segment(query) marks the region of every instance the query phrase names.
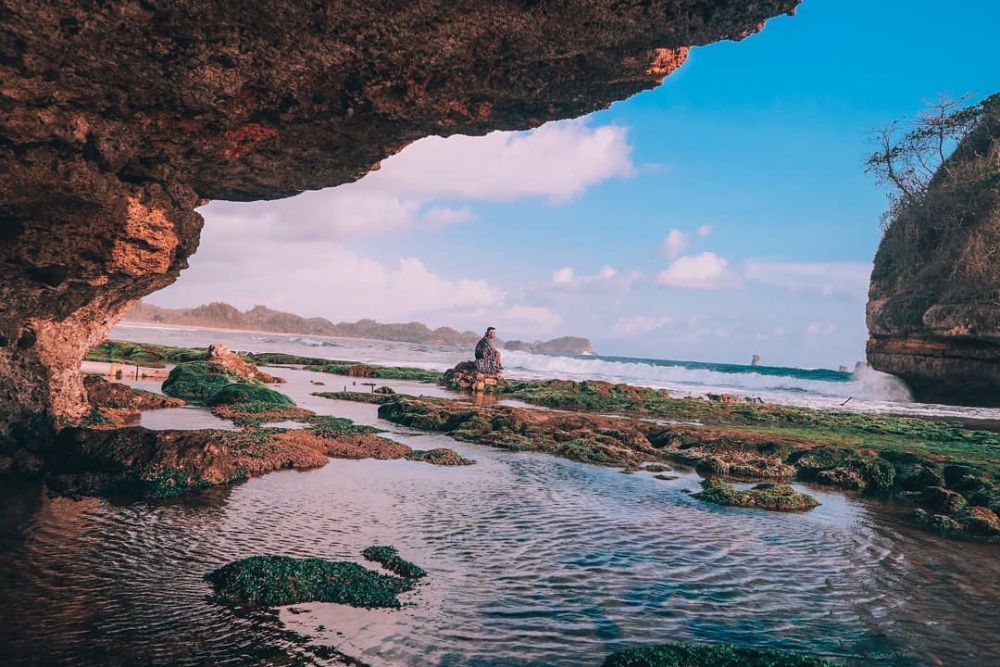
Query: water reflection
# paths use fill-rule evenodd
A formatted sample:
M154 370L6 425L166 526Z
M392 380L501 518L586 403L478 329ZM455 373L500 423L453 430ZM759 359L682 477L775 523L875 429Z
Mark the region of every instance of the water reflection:
M949 542L910 526L891 507L813 488L822 506L806 514L782 514L707 505L684 493L698 487L697 477L680 471L670 482L535 454L499 451L379 422L375 406L310 397L316 375L294 370L283 388L305 407L385 427L390 436L422 450L447 445L480 463L467 468L442 468L409 461L333 461L322 469L273 473L237 486L160 504L46 498L39 487L4 488L0 517L0 645L7 663L341 664L345 654L371 665L598 665L607 653L633 643L687 640L729 642L811 651L886 664L988 664L1000 662L995 611L1000 600L1000 561L996 546ZM246 614L212 601L202 575L231 560L264 553L356 560L362 547L387 542L429 571L427 582L405 597L400 611L367 611L326 604L301 605L271 614Z

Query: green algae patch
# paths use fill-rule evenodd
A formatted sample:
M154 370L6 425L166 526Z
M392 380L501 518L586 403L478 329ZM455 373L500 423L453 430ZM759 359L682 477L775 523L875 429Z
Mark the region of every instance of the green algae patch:
M391 572L405 579L418 579L426 576L426 571L414 564L400 557L397 550L393 547L389 546L374 545L363 550L362 554L365 559L378 563Z
M161 387L164 394L193 403L211 406L234 405L240 404L249 406L247 412L253 411L254 406L268 405L272 408L289 408L295 405L291 398L269 388L259 381L246 378L219 364L203 361L181 363L173 368Z
M383 404L394 400L395 395L348 391L337 391L333 392L313 392L311 395L334 400L340 400L376 404Z
M303 420L312 425L310 431L321 437L331 438L379 433L382 430L372 426L356 424L348 418L323 415L311 415Z
M662 645L638 647L614 653L604 660L603 667L833 667L836 664L819 657L800 653L725 645L691 644L662 644Z
M220 365L203 361L181 363L173 368L161 388L164 394L193 403L205 404L217 393L231 384L239 384L247 381L242 377Z
M166 363L176 363L208 359L208 348L186 348L152 344L113 340L107 340L89 350L85 358L86 360L113 363L123 363L151 368L163 368Z
M820 505L812 496L794 490L790 485L769 483L759 484L748 490L739 490L717 478L710 478L702 481L703 490L692 497L723 506L748 507L774 511L805 511Z
M476 464L474 460L464 458L456 452L448 448L438 448L430 450L412 450L403 457L409 460L430 463L434 465L445 466L464 466Z
M443 375L439 372L410 367L386 366L363 364L347 361L327 361L321 364L305 364L305 369L310 371L364 378L372 378L415 381L429 383L437 383Z
M243 404L250 404L256 406L267 405L273 407L289 407L295 405L290 397L251 381L245 381L224 386L205 401L208 406Z
M413 589L414 584L411 579L380 574L353 562L333 561L315 558L302 559L280 556L267 555L247 558L224 566L206 575L206 580L211 583L218 597L233 603L255 607L268 607L311 602L329 602L365 608L400 608L399 594Z

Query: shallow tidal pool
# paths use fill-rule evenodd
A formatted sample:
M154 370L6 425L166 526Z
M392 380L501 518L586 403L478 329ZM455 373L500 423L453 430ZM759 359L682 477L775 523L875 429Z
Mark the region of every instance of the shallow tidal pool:
M699 477L683 471L671 482L537 454L507 452L413 431L376 419L376 406L309 397L317 377L333 386L342 380L290 370L284 390L304 407L385 427L389 436L421 449L445 446L479 462L475 466L447 468L409 461L334 460L319 470L276 472L238 485L160 504L48 497L37 485L7 485L0 490L0 645L4 664L281 664L303 660L340 665L346 655L368 665L599 665L607 653L639 643L677 641L729 642L818 653L860 664L999 664L1000 563L998 546L946 541L909 524L888 506L810 487L822 506L804 514L789 514L713 506L690 497ZM390 544L430 573L397 611L355 609L331 604L305 604L252 614L214 601L203 575L232 560L260 554L359 560L361 549L372 544ZM418 391L420 386L390 382L399 390Z

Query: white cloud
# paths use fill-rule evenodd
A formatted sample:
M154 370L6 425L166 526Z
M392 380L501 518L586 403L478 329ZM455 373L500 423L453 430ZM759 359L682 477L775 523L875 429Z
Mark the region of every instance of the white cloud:
M210 226L219 215L264 220L274 229L274 240L339 240L435 229L472 220L477 216L467 204L456 208L433 204L437 200L508 201L539 196L557 204L581 195L587 188L612 178L628 178L636 172L625 128L613 125L590 127L584 119L551 123L527 132L494 132L484 136L427 137L382 162L381 168L358 181L333 188L308 192L286 199L264 202L213 202L201 210Z
M749 260L743 264L743 273L746 280L761 284L783 288L791 292L811 292L826 296L846 296L863 299L867 298L868 286L872 267L871 263L794 263L754 260Z
M433 229L437 229L448 226L475 220L477 216L468 206L459 208L441 207L435 206L427 210L422 217L422 221L429 227Z
M561 321L561 317L547 307L518 304L505 308L498 314L505 326L518 330L531 332L537 335L552 333Z
M675 228L670 230L663 242L663 250L667 257L673 259L680 256L689 246L690 244L687 234Z
M657 275L656 282L662 285L674 287L706 289L718 289L737 286L738 282L736 278L728 268L729 261L711 252L704 252L697 255L680 257L675 260L664 270Z
M558 285L567 285L572 283L574 278L574 271L572 267L564 267L553 272L552 278L552 282Z
M670 324L673 319L668 316L654 317L643 315L619 317L613 326L611 333L613 337L629 337L640 336Z
M627 274L622 274L617 268L605 264L595 275L577 275L573 267L563 267L553 272L551 288L562 291L581 291L585 292L598 290L617 289L627 290L642 277L641 271L633 271Z
M702 238L708 237L712 230L712 226L707 224L703 224L698 227L696 231L697 235Z
M814 322L809 324L805 329L806 337L812 337L829 336L836 332L837 327L835 325L818 323Z
M588 187L609 179L630 177L636 173L626 128L613 125L589 127L585 119L550 123L528 132L493 132L481 137L455 136L446 138L430 137L417 141L396 155L383 161L381 168L363 180L382 189L424 198L438 198L501 201L532 197L543 197L558 203L577 197Z

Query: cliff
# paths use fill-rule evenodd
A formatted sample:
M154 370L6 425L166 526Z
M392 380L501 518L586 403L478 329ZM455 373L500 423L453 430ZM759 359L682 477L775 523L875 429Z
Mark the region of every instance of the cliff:
M62 423L80 422L88 410L78 364L83 356L138 299L173 282L197 248L203 220L194 208L212 199L243 201L279 198L356 180L411 142L428 135L478 134L535 127L549 120L578 117L655 86L685 61L690 46L744 37L761 29L766 19L793 10L800 0L658 0L632 3L604 0L406 2L354 0L339 2L148 0L9 0L0 5L0 378L0 431L24 439Z
M984 103L985 114L934 175L921 202L903 207L889 225L875 257L867 309L869 333L868 360L873 368L899 376L908 383L919 401L1000 406L1000 96L994 96Z
M430 328L420 322L396 323L380 323L367 318L353 323L344 322L334 323L324 318L306 318L290 313L278 311L259 305L244 312L226 303L216 302L188 309L168 309L140 302L122 318L128 321L274 332L281 333L385 340L433 345L474 346L481 335L470 331L460 332L449 327Z
M504 343L504 349L538 354L561 355L589 355L594 353L591 343L587 338L568 336L545 341L537 341L530 343L515 340Z
M369 319L363 319L352 323L348 322L334 323L324 318L306 318L290 313L278 311L259 305L244 312L229 304L216 302L187 309L169 309L139 302L122 318L127 321L189 326L194 326L348 338L360 338L432 345L463 347L474 347L482 335L471 331L460 332L450 327L430 328L421 322L395 323L382 323ZM593 354L589 340L578 337L563 337L547 341L537 341L532 344L515 341L503 343L504 349L514 349L542 354Z

